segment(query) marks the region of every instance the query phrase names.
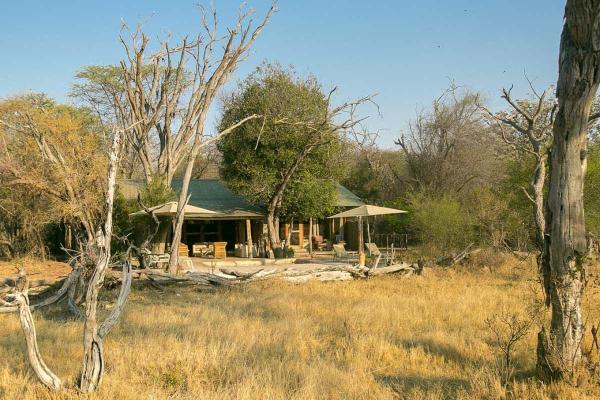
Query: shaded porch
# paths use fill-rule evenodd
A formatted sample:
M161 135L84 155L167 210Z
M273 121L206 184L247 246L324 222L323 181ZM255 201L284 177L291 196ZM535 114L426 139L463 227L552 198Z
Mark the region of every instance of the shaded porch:
M357 250L358 246L357 224L356 220L342 219L333 220L329 219L313 219L312 223L308 220L290 223L285 223L280 229L280 237L284 240L290 239L289 245L296 250L308 249L309 241L312 237L314 242L315 238L319 238L325 242L323 246L330 250L330 245L343 242L349 250ZM311 234L310 230L312 224L312 232Z
M199 258L211 258L218 259L232 257L246 258L255 257L259 257L264 254L263 243L263 232L264 226L262 218L256 217L254 218L240 218L236 219L218 218L195 218L185 219L182 234L182 238L181 243L187 247L187 256ZM197 251L200 245L210 246L214 247L212 256L198 257L199 253ZM224 249L225 255L218 252L219 246ZM254 249L251 255L249 248Z

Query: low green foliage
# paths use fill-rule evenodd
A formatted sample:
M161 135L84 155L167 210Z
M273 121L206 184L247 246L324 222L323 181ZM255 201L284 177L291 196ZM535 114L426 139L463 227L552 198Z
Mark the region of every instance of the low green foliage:
M589 147L588 158L588 167L584 190L585 215L586 219L586 230L598 237L600 236L600 143L593 142Z
M421 242L445 251L456 250L464 247L475 240L475 233L472 221L469 214L463 207L458 199L450 194L445 194L439 197L433 197L424 192L418 192L411 195L409 200L410 208L410 223L414 228Z
M113 216L114 230L115 236L124 236L133 234L134 239L146 237L153 224L150 216L137 217L133 218L128 215L141 209L137 199L126 199L118 189L115 196ZM143 185L140 189L140 200L144 206L150 207L176 200L176 195L172 188L165 186L161 180L154 180L149 184ZM123 244L115 240L114 245L116 249L124 250Z

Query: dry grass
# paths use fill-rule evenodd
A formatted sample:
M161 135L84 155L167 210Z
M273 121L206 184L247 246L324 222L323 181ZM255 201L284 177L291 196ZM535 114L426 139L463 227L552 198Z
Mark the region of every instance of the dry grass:
M516 349L517 381L510 394L504 391L497 377L492 335L486 327L484 319L504 308L525 313L532 294L533 269L529 262L495 259L488 264L482 255L476 270L431 270L424 276L405 279L390 277L365 281L291 285L275 282L252 284L242 289L209 293L194 290L169 288L164 292L148 289L134 290L124 320L105 342L107 369L102 389L90 399L474 399L520 398L525 399L573 399L598 398L600 392L595 384L585 381L577 388L564 385L544 386L530 379L535 361L535 332L531 332ZM27 366L17 320L14 315L0 315L0 399L69 399L78 397L74 390L52 395L39 385ZM36 314L42 353L49 365L72 386L77 376L81 361L81 323L61 318L59 309Z

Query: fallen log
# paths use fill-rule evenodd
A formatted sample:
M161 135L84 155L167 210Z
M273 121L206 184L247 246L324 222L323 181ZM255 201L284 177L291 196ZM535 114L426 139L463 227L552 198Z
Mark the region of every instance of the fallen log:
M271 279L280 279L287 282L302 283L313 280L320 281L341 281L365 279L372 277L393 274L408 276L414 273L419 274L422 269L416 264L401 263L385 267L372 268L356 265L335 264L312 268L308 268L304 265L293 266L286 268L259 269L248 272L233 268L221 268L216 272L195 272L189 271L183 274L177 275L170 274L162 269L136 269L131 271L132 278L139 280L147 278L152 283L156 285L160 283L184 283L201 286L212 287L230 287L246 283ZM114 270L110 276L116 281L120 281L121 277Z
M435 260L435 264L446 267L450 267L454 265L462 262L469 258L473 255L481 251L481 249L470 250L475 243L471 243L462 251L456 254L452 254L448 256L439 257Z
M406 263L402 263L384 267L368 270L368 276L379 276L387 274L402 273L408 273L412 274L416 270L413 266Z
M295 276L284 276L282 280L293 283L305 283L312 280L324 281L346 281L355 279L351 273L344 271L325 271Z

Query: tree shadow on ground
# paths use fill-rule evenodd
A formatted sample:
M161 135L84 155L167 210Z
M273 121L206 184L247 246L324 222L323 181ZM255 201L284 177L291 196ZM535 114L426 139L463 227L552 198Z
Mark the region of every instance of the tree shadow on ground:
M451 399L456 398L457 394L460 390L468 390L470 386L469 382L465 379L441 377L425 377L414 375L376 375L375 380L380 384L389 388L401 397L405 396L407 391L413 389L417 389L426 392L434 390L441 390L446 398Z
M479 357L474 358L466 355L459 349L455 346L443 343L440 343L430 339L413 339L409 340L403 340L399 342L400 346L411 349L421 349L425 352L432 355L457 364L463 365L491 366L489 361Z

